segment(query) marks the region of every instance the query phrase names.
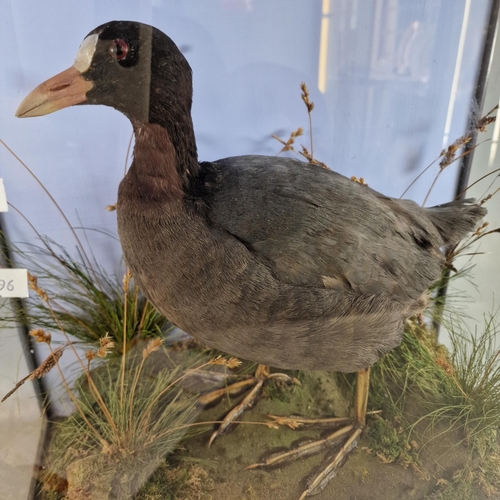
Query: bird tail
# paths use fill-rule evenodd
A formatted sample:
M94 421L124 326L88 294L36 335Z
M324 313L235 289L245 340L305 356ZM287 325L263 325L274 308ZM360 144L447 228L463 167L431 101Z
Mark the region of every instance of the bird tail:
M487 209L475 203L475 199L471 198L470 199L458 200L432 207L427 209L427 215L442 237L444 245L452 245L457 243L477 227L478 222L487 214Z

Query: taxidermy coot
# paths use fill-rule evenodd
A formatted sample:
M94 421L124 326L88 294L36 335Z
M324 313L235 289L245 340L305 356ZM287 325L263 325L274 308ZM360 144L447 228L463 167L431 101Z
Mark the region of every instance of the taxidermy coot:
M72 67L40 85L21 103L16 116L25 117L39 116L76 104L101 104L113 107L130 118L135 134L134 160L119 188L117 208L119 235L126 260L137 283L149 299L169 320L207 345L238 357L284 369L360 371L365 381L359 384L350 444L353 448L366 414L367 368L385 353L399 345L405 319L423 310L427 288L440 277L444 259L441 248L460 241L487 212L470 199L424 209L412 201L393 199L329 170L293 159L262 156L240 156L199 164L191 116L192 79L190 66L173 41L158 29L141 23L116 21L97 27L84 40ZM306 490L301 498L316 491Z

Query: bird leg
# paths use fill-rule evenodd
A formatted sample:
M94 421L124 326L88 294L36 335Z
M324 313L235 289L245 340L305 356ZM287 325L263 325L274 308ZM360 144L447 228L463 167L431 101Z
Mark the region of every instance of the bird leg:
M299 383L298 380L283 373L270 373L269 366L259 364L253 377L237 382L226 387L209 393L199 397L198 402L201 406L206 406L214 403L220 399L225 395L233 396L238 394L247 389L251 389L241 402L232 409L225 417L220 425L211 435L208 445L210 446L218 436L226 432L237 419L248 409L252 407L262 392L264 386L268 381L272 379L288 383Z
M278 423L294 428L308 423L329 421L333 424L347 424L322 439L308 442L283 453L275 454L258 463L250 465L246 469L273 467L286 464L298 458L302 458L316 454L325 449L333 446L336 451L333 455L328 455L320 468L320 472L308 479L306 488L298 500L302 500L308 496L316 494L323 490L330 480L334 478L340 469L357 446L361 434L366 424L366 419L370 368L357 371L354 405L354 418L339 418L318 420L318 421L286 417L271 417ZM341 443L340 449L337 447Z

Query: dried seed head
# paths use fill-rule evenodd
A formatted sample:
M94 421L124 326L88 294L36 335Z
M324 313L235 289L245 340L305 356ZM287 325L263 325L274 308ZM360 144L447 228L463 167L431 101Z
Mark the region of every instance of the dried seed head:
M34 290L37 286L37 278L33 275L31 275L28 271L28 279L29 287Z
M129 286L130 280L132 276L131 272L127 269L126 273L124 273L123 280L123 288L125 292L127 292L129 288Z
M298 420L288 417L272 417L274 418L274 422L278 425L284 426L288 426L290 429L295 430L301 427L302 423L297 421Z
M282 152L287 151L294 150L293 145L295 141L296 138L302 135L303 135L303 129L304 128L300 127L296 130L291 132L290 136L286 142L285 142L278 138L274 136L273 137L275 138L285 146L282 149L278 154Z
M144 359L148 356L153 352L158 351L161 346L163 342L163 340L159 338L156 338L151 340L143 350L142 353L142 358Z
M46 333L43 329L39 328L41 329L34 329L29 332L30 336L34 337L37 342L41 343L45 342L49 345L51 340L51 335L50 333Z
M105 336L99 339L100 343L100 347L105 347L107 346L114 347L114 344L111 337L110 338L109 333L106 333Z
M302 92L301 97L306 106L308 113L310 113L314 108L314 103L310 101L309 96L310 98L310 95L309 90L307 86L303 81L301 84L301 88Z
M453 375L454 373L454 369L452 365L445 359L441 357L436 359L436 364L442 368L448 376L449 375Z
M48 302L48 297L45 291L44 291L39 287L37 282L37 278L29 273L28 274L28 284L29 288L33 290L41 297L44 302Z
M93 360L96 356L96 351L92 350L88 350L85 352L85 356L86 358L89 362Z
M108 355L110 349L107 347L100 347L96 352L97 357L104 358Z
M352 181L365 186L368 186L364 179L365 178L360 177L359 180L356 176L352 176L351 178L351 182Z
M478 131L485 132L486 130L486 126L494 122L495 122L496 118L494 117L488 117L488 118L480 120L477 125L476 127Z
M328 166L324 163L313 158L312 154L311 154L305 146L302 146L302 150L298 153L302 156L311 164L317 165L325 169L329 170Z
M209 361L209 364L220 365L228 367L229 369L233 369L236 368L241 365L241 361L236 358L232 357L228 359L224 358L220 355L215 358Z
M482 234L484 229L490 224L488 222L484 222L473 234L472 236L478 236Z
M302 148L301 155L308 160L309 163L313 163L314 161L313 157L305 146L302 146Z
M234 369L240 366L242 363L240 360L234 357L232 357L227 360L226 365L229 369Z
M480 119L478 121L475 127L475 129L481 132L485 132L487 125L488 125L496 121L496 116L489 116L493 113L498 110L499 106L497 104L495 107L484 116Z
M58 348L51 353L49 355L29 376L29 380L33 380L36 378L41 378L51 370L57 363L61 357L65 348L68 347L65 345Z
M479 205L482 205L488 201L493 197L493 194L491 193L489 194L479 202Z
M264 422L267 427L271 429L279 429L279 425L278 425L273 421L268 421Z
M104 336L104 337L100 338L100 346L98 350L97 348L96 354L97 356L102 358L106 357L110 350L114 348L114 343L108 333Z
M458 138L455 142L450 145L446 149L441 152L442 159L439 164L441 171L448 166L456 160L456 153L460 148L468 143L472 140L472 136L470 132Z

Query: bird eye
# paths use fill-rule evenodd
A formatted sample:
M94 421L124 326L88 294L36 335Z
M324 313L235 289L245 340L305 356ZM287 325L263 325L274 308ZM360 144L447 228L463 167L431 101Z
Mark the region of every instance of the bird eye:
M117 61L121 61L125 59L127 55L129 50L129 46L128 45L124 40L120 39L114 39L110 47L110 51Z

